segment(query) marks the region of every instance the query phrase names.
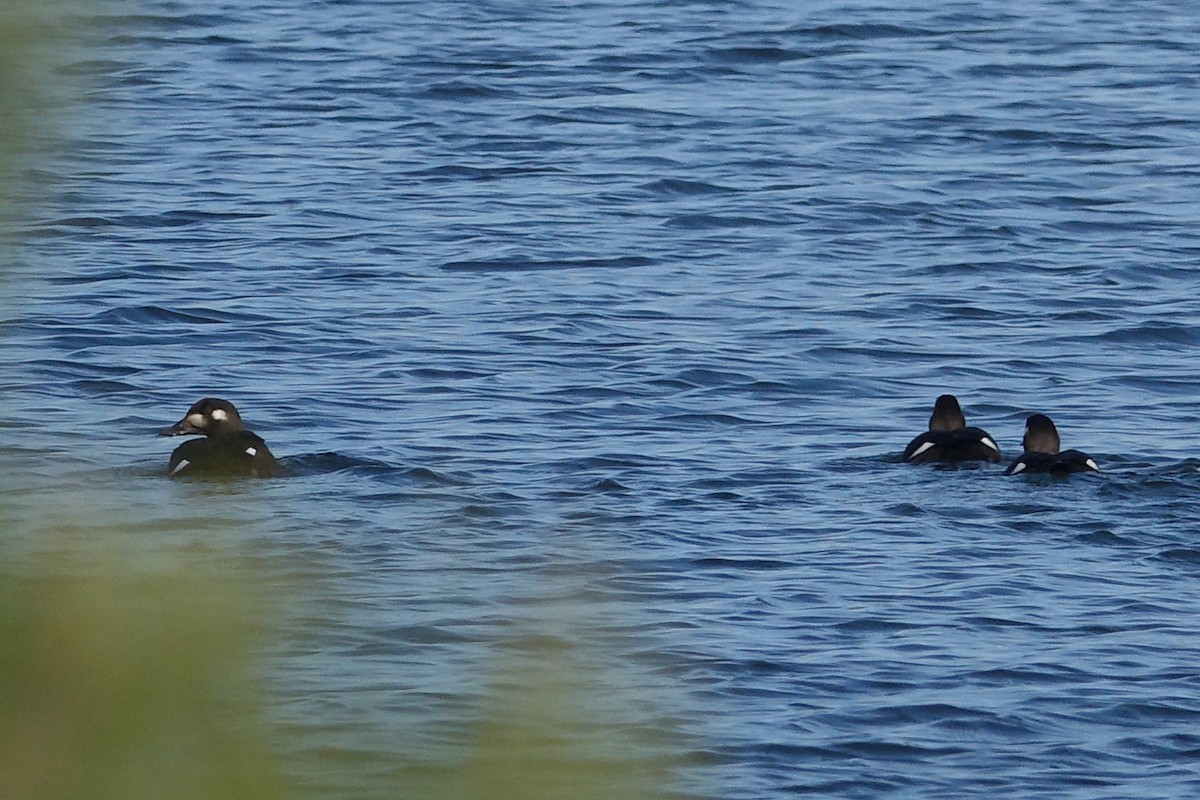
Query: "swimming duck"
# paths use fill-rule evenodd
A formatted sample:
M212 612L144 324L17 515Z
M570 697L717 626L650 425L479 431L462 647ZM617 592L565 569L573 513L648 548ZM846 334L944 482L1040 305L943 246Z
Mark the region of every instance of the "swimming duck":
M263 439L245 427L238 412L231 402L217 398L204 398L192 405L180 421L160 432L160 436L173 436L199 434L202 438L185 442L175 449L170 458L167 472L171 477L188 475L217 476L271 476L278 472L277 462Z
M966 420L956 396L944 394L937 398L929 423L929 430L915 437L904 450L904 461L911 463L942 462L949 463L977 460L996 462L1001 460L1000 450L992 437L981 428L966 426Z
M1024 473L1051 473L1062 474L1074 472L1099 472L1098 464L1090 455L1077 450L1060 451L1060 437L1054 424L1048 416L1041 414L1028 416L1022 441L1024 451L1005 471L1006 476Z

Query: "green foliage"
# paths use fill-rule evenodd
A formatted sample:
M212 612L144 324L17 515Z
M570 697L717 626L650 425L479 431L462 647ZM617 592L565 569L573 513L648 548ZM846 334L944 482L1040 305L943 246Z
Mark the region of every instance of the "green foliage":
M47 510L87 516L86 537L64 535L49 522L25 536L66 557L12 555L20 546L2 522L19 516L0 505L0 797L4 800L274 800L292 795L313 796L306 787L288 786L281 776L290 770L274 754L262 693L254 680L265 646L263 600L246 586L246 571L221 572L197 553L196 562L153 568L121 551L131 537L167 536L131 510L127 519L103 520L105 514L62 486L36 486L37 476L25 476L18 486L0 486L1 505L21 491L24 510L36 496L45 499ZM505 653L478 710L478 724L434 766L406 759L421 731L400 732L380 783L369 796L463 800L645 798L666 796L674 750L649 723L629 722L629 714L608 715L616 696L596 687L620 685L620 667L581 652L561 635L579 630L578 615L551 623L551 634L492 643ZM66 0L0 0L0 221L10 215L20 197L13 179L59 138L55 133L78 111L65 102L67 65L86 61L86 35L67 24L79 7ZM0 477L17 474L4 445L0 441ZM0 258L0 296L17 303L8 286ZM326 786L350 784L330 775Z
M237 588L209 575L204 581L181 573L138 578L117 564L105 576L10 578L0 596L0 795L9 800L95 800L166 797L178 800L264 800L283 796L264 742L248 680L251 651L247 608Z
M17 199L29 172L39 158L62 144L60 133L77 107L71 101L69 93L74 87L66 77L85 52L86 32L80 24L80 9L87 7L77 0L0 0L0 222L20 212ZM0 245L8 244L0 238Z

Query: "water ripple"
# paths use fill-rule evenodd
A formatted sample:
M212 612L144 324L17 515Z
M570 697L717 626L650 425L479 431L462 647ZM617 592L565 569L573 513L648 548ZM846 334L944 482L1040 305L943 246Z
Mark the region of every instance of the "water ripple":
M295 593L267 666L286 768L313 797L387 795L396 762L449 763L480 717L502 660L577 653L583 682L600 688L588 732L615 735L624 753L672 753L668 794L738 799L799 794L1060 797L1195 795L1196 574L1198 321L1194 69L1200 26L1169 4L859 8L851 4L677 4L333 3L275 11L252 3L222 9L151 0L142 14L88 11L96 44L61 67L89 109L55 154L21 169L26 218L14 223L2 319L5 560L50 547L85 550L114 529L169 561L253 559L250 581ZM946 391L1014 457L1028 413L1050 413L1068 445L1093 453L1104 472L1065 479L1006 480L999 465L910 469L899 454ZM285 478L215 485L162 478L171 443L152 436L201 396L229 397L282 460Z

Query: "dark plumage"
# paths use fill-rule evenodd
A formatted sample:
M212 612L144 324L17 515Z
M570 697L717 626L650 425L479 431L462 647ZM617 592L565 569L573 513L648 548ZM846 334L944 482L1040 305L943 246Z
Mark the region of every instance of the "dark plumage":
M904 461L911 463L941 462L948 463L977 460L996 462L1001 460L1000 451L993 438L981 428L967 427L965 417L957 400L953 395L945 394L937 398L929 423L929 430L914 438L904 450Z
M1022 441L1024 451L1005 471L1006 476L1024 473L1046 473L1065 474L1075 472L1099 472L1098 464L1090 455L1077 450L1060 451L1061 444L1059 435L1055 426L1048 416L1041 414L1035 414L1028 417Z
M214 477L269 476L278 473L278 464L263 439L245 427L235 407L227 401L215 398L205 398L194 404L179 422L161 431L162 436L201 434L204 438L185 442L174 450L169 461L168 473L171 477L189 475Z

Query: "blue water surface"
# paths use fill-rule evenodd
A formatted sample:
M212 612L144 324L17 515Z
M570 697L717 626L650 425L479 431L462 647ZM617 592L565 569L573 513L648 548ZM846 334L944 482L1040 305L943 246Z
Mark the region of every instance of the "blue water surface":
M271 719L299 797L389 797L412 771L455 767L503 659L535 658L547 640L578 654L577 692L604 698L590 724L628 744L618 757L669 764L668 794L700 798L866 797L1191 798L1200 793L1200 398L1200 72L1200 9L1170 1L875 4L864 2L292 2L144 0L87 5L78 49L60 70L79 95L62 147L20 171L28 215L13 229L2 317L6 545L13 554L86 545L95 519L120 519L168 561L227 560L288 597L266 653ZM1101 476L1002 478L1003 464L953 470L903 466L897 456L946 391L1015 458L1027 413L1052 415L1065 441L1099 460ZM203 395L229 398L288 467L287 478L215 484L164 479L171 442L152 437Z

